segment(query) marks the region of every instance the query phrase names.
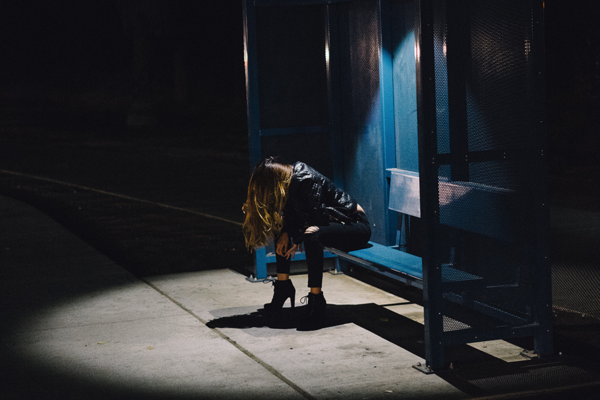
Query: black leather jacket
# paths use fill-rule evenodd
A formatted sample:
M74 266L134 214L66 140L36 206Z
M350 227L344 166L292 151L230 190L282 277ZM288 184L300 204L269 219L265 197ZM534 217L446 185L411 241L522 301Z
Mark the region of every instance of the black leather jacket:
M351 196L340 189L329 179L305 163L297 162L293 165L293 176L288 191L288 199L283 211L284 226L282 232L287 232L295 244L302 242L302 237L305 229L310 226L323 226L335 221L344 223L356 221L355 215L357 210L357 203Z

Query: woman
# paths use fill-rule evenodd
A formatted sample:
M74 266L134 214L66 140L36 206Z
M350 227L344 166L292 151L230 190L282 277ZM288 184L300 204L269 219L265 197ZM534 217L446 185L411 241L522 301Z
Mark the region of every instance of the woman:
M322 290L323 245L349 251L364 247L370 238L371 232L369 223L361 206L349 195L341 190L330 180L309 166L301 162L290 165L279 163L271 156L260 161L255 168L248 187L248 196L243 208L246 215L243 227L247 247L251 250L265 246L272 238L276 244L277 279L274 283L274 293L271 303L265 304L265 312L278 312L289 297L293 308L295 299L295 288L289 278L291 259L300 245L304 245L307 265L309 294L305 322L315 322L324 314L326 303Z

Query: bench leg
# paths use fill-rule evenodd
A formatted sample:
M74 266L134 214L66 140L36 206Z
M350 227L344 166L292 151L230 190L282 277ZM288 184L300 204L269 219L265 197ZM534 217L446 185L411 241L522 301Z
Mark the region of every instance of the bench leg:
M424 287L424 300L425 304L424 311L425 322L424 327L424 337L426 369L438 370L444 368L444 329L442 312L441 307L441 285L439 285L440 289L431 293L432 285ZM441 274L437 277L441 279ZM433 279L436 277L434 273Z
M428 336L426 333L425 343L426 363L432 370L436 370L444 368L444 347L442 343L442 332L436 332L434 335L432 331Z
M334 258L335 269L330 272L335 275L347 273L348 271L348 265L347 261L341 258L337 257Z
M251 282L263 282L267 277L267 255L265 247L255 250L255 266L254 270L255 274L254 276L252 275L245 279Z

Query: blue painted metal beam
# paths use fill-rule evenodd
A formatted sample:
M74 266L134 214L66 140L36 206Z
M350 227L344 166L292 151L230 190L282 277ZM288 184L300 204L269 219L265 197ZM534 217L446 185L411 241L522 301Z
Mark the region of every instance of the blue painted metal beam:
M244 0L243 4L244 22L244 55L246 86L247 109L250 168L250 173L261 157L260 126L258 87L258 65L257 54L256 31L256 23L255 8L251 0Z
M535 321L540 325L541 329L534 337L534 352L541 356L551 355L553 351L552 320L551 266L548 245L549 207L547 159L547 117L545 107L545 61L544 56L545 52L544 33L544 1L536 0L532 2L533 25L531 42L536 45L530 50L534 58L533 66L535 73L534 92L538 98L533 103L533 111L537 117L533 119L532 130L537 137L538 153L534 163L536 170L535 174L536 178L535 182L536 188L532 191L537 196L535 200L537 214L535 219L537 223L536 229L537 235L536 240L535 263L536 269L534 273L538 280L535 301Z
M381 124L382 166L379 177L384 195L384 206L387 211L384 216L386 233L385 244L389 246L395 244L398 226L396 213L389 209L389 186L387 182L385 170L396 166L395 125L394 92L393 69L393 56L391 22L392 15L390 5L388 0L379 0L379 19L380 23L379 36L379 61L380 95Z
M256 33L256 25L255 8L251 0L244 0L243 5L244 27L244 54L246 85L248 127L249 153L249 176L255 165L261 160L260 120L259 109L258 84L258 71ZM263 279L267 277L266 264L266 251L264 248L256 249L254 261L255 265L255 274L257 279Z
M340 66L340 56L338 24L338 7L327 5L326 54L326 62L328 81L328 95L330 115L331 131L331 152L333 167L333 181L340 188L345 189L344 172L343 145L341 91Z
M425 344L426 361L427 365L434 369L444 367L442 299L442 284L441 267L436 260L436 235L438 224L439 206L437 197L438 175L437 167L432 161L437 153L435 81L434 32L433 0L419 0L419 5L416 15L416 62L419 146L419 164L422 224L423 228L423 245L426 250L422 255L423 263L424 290Z

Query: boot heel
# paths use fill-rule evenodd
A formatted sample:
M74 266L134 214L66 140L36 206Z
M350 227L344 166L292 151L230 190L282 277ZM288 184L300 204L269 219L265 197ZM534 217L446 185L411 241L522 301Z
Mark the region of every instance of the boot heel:
M296 291L291 281L292 280L278 281L273 281L274 291L273 297L271 303L264 304L264 312L279 312L282 308L287 299L290 298L291 302L291 307L293 308L295 304L295 293Z
M295 293L291 295L290 296L291 308L294 309L295 305Z

